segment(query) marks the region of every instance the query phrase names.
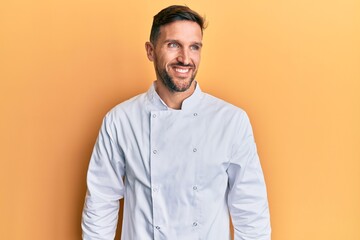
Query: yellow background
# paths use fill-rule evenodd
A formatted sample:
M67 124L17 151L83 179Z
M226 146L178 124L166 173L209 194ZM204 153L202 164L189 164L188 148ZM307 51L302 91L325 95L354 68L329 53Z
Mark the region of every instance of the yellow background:
M197 78L203 90L239 106L247 111L252 122L267 183L274 240L360 240L360 0L291 0L285 1L275 0L227 1L199 0L187 1L143 0L132 1L46 0L5 0L0 3L0 195L0 239L69 240L81 239L80 221L85 191L85 180L88 161L104 114L116 104L136 94L146 91L155 77L152 65L145 56L144 43L148 38L153 15L169 4L186 4L207 17L209 24L205 32L201 67Z

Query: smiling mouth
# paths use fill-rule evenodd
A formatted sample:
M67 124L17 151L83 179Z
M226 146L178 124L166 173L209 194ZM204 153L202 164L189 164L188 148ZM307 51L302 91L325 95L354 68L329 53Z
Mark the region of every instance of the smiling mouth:
M189 72L190 69L188 68L175 68L175 71L181 73L185 73Z

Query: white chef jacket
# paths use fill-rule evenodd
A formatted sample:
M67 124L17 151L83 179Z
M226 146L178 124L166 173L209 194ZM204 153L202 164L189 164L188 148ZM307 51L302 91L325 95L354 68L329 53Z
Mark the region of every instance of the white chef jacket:
M234 226L235 240L269 240L271 232L266 188L249 119L244 111L224 101L202 92L198 84L193 94L183 102L181 110L170 109L156 93L154 83L146 93L139 95L116 106L105 117L91 157L87 177L87 192L82 219L83 239L114 239L118 217L119 199L124 198L124 209L121 240L223 240L230 239L229 221L230 215Z

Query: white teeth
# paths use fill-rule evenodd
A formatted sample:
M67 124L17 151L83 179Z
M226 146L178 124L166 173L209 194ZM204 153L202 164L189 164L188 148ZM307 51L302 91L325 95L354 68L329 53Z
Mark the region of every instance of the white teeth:
M182 73L186 73L190 70L189 69L185 69L175 68L175 71L178 72Z

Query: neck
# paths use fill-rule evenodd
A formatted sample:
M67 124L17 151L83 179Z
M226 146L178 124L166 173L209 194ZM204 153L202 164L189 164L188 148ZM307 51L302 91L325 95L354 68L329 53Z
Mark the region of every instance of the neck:
M158 94L160 97L169 108L176 109L181 109L182 104L185 99L192 95L195 90L196 85L196 81L193 81L190 87L186 91L182 92L175 92L170 90L159 80L158 79L155 83L155 89Z

